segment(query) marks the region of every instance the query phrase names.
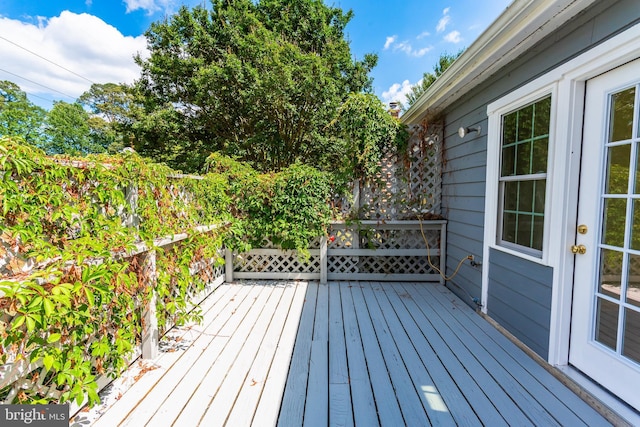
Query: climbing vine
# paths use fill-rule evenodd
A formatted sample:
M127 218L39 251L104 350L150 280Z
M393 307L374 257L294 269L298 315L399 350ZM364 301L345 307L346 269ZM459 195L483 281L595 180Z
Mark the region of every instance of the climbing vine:
M189 294L204 287L204 281L200 276L208 267L195 269L195 264L216 260L225 228L230 219L225 180L213 175L200 179L174 177L175 172L165 166L149 163L135 154L114 157L92 156L84 158L50 157L16 139L3 137L0 141L0 214L3 226L0 233L0 364L40 363L47 370L44 378L41 370L34 370L27 377L34 385L24 387L13 397L9 384L0 390L0 399L23 403L98 401L96 379L98 375L117 376L127 365L128 357L141 342L141 310L150 300L152 289L148 289L143 253L130 256L141 243L152 249L154 238L189 231L203 224L222 224L213 232L197 234L180 243L180 251L158 251L157 269L158 316L163 325L167 318L178 324L191 316L186 302Z
M96 377L103 375L114 377L122 372L141 340L142 313L155 291L157 320L161 330L199 318L200 314L190 306L192 297L204 289L214 276L213 269L222 263L219 250L224 246L243 251L270 241L284 248L296 248L305 253L310 241L326 232L332 214L327 202L332 194L331 176L307 166L293 165L277 174L259 174L247 165L219 155L210 156L208 173L201 177L183 176L163 165L151 163L133 153L116 156L51 157L15 138L2 137L0 141L0 215L3 226L0 232L0 367L23 364L27 375L18 394L12 384L0 383L0 401L21 403L83 402L86 398L91 405L98 401ZM187 233L187 237L155 249L153 239ZM154 290L149 287L149 257L152 251L155 255ZM201 232L200 226L216 224L212 231Z

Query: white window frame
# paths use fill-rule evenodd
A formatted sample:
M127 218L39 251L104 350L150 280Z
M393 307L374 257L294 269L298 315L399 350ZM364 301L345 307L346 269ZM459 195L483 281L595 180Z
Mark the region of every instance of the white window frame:
M485 243L491 248L505 252L544 265L548 265L549 249L549 214L551 210L551 197L553 173L553 153L555 149L555 132L557 85L551 84L539 88L527 94L518 96L517 92L506 96L489 106L493 107L488 115L487 166L487 181L485 213ZM549 96L551 97L547 171L544 177L546 181L544 216L543 250L539 251L512 243L501 240L502 218L503 213L500 186L502 164L501 160L502 146L502 120L504 116Z
M568 249L575 242L582 134L585 89L587 80L640 57L640 24L636 24L488 105L487 112L489 119L488 131L486 187L483 258L486 264L490 264L490 249L496 249L553 268L549 353L548 362L556 366L568 365L569 343L574 265L574 256ZM545 209L545 229L547 234L542 258L537 258L496 245L496 223L498 189L500 113L508 111L510 106L522 105L527 99L531 102L548 92L552 92L552 122L550 131L553 135L553 147L550 146ZM482 272L482 311L487 314L489 265ZM548 237L553 230L553 239Z
M545 199L544 214L545 222L543 225L543 250L539 250L502 239L504 224L504 195L500 188L502 182L507 182L511 181L520 182L544 179L546 185L549 181L549 172L552 137L551 132L552 126L551 119L554 113L554 98L551 92L547 96L543 96L531 102L520 105L505 112L501 111L499 115L500 129L498 137L499 150L498 159L498 202L496 232L496 246L541 259L547 243L547 225L546 221L547 213L547 192L549 191L548 184L545 188ZM547 152L547 168L545 172L536 174L502 176L502 156L503 118L508 115L547 98L550 98L550 120L548 133ZM526 176L526 180L521 178Z

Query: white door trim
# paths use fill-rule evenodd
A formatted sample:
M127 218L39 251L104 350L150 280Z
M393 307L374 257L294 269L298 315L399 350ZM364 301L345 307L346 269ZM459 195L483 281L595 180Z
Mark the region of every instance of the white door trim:
M487 147L487 164L483 258L487 267L483 269L482 282L482 311L487 312L488 280L488 270L491 248L507 252L553 268L553 280L551 310L551 321L548 362L555 366L568 364L574 258L568 248L574 243L577 212L577 196L579 185L580 160L585 84L586 80L640 57L640 24L637 24L531 82L488 105L489 128ZM500 247L496 243L496 224L498 200L497 178L500 154L500 112L528 97L549 87L555 87L555 116L551 131L556 142L549 153L554 162L549 165L548 175L551 191L547 194L549 206L546 234L553 233L553 238L549 240L542 258L533 257Z

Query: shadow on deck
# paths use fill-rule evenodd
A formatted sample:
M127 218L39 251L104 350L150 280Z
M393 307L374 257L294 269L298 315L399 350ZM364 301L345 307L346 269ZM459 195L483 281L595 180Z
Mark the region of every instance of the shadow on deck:
M160 357L152 361L139 362L103 394L103 405L79 414L71 425L128 426L196 425L317 426L486 425L584 426L609 425L607 421L442 285L368 282L333 282L323 286L315 282L243 282L222 285L202 303L203 321L200 326L176 328L165 337Z

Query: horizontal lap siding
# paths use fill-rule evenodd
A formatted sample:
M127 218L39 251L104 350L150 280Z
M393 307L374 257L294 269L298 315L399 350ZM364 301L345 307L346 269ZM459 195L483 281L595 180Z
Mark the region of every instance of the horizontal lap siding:
M553 269L521 258L516 256L492 249L490 253L489 278L489 288L488 315L513 333L524 343L541 356L546 358L548 353L548 347L550 323L551 286L552 282Z
M489 79L478 88L466 94L443 112L445 126L443 151L444 155L442 203L444 216L448 219L447 246L447 274L452 274L461 259L472 254L476 261L484 263L481 267L472 267L465 261L458 274L450 281L450 288L471 305L481 294L482 268L488 268L491 276L488 301L489 314L511 332L541 355L546 356L548 348L552 277L552 269L514 257L497 255L489 260L482 260L483 253L487 131L487 105L540 76L552 69L640 21L640 11L636 0L622 0L615 2L598 2ZM471 133L461 140L457 133L458 127L481 126L481 133ZM508 271L521 273L518 281L503 280L502 276L509 277ZM532 277L538 277L533 281L526 281Z
M476 134L471 134L464 139L459 138L456 126L445 125L445 146L444 157L446 162L443 171L443 214L448 219L447 234L447 274L452 275L461 260L470 255L477 261L481 260L483 248L486 162L486 133L481 133L479 139ZM449 287L470 305L474 306L473 300L480 301L481 295L481 269L470 265L466 260L451 283L455 286ZM482 112L475 111L468 114L476 119L482 118ZM473 126L476 122L465 122L465 126Z

